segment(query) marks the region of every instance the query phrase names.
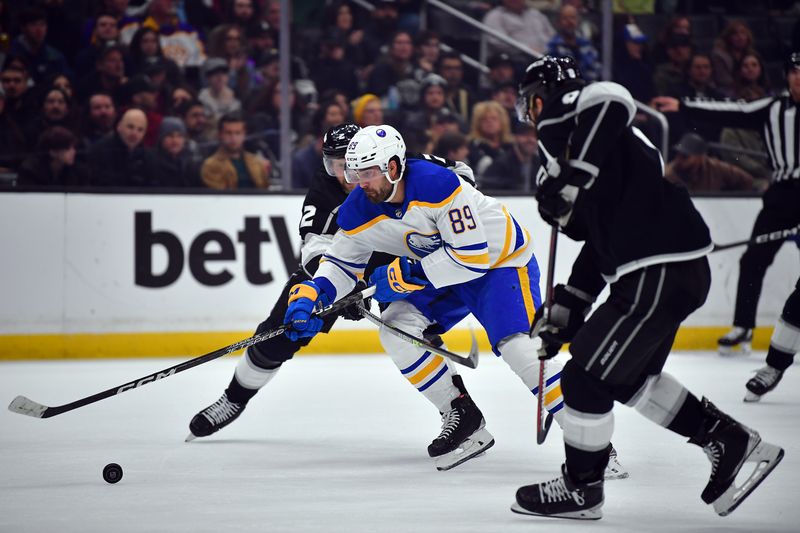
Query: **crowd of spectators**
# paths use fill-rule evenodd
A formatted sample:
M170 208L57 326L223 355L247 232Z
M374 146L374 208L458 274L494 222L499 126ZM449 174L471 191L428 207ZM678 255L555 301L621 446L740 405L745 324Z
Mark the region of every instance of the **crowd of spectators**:
M292 139L292 188L305 189L321 164L321 133L348 119L362 126L389 122L402 132L411 152L424 152L465 161L473 167L480 187L490 190L533 191L539 163L536 129L515 119L516 84L531 55L490 36L487 40L486 73L480 73L444 44L462 44L440 34L434 20L421 29L421 0L374 0L372 11L347 0L321 0L293 3L290 101L281 101L279 70L280 2L276 0L63 0L0 2L0 176L15 176L18 186L206 187L215 189L280 188L280 107L290 107ZM672 11L647 15L647 21L660 20L658 36L642 30L643 19L627 13L615 16L612 79L627 87L638 101L647 103L655 96L744 99L751 101L785 89L781 76L770 78L770 67L789 48L800 50L800 5L781 1L782 17L796 21L788 40L762 48L745 20L710 14L718 29L716 36L695 32L692 16L675 12L684 2L655 2L672 6ZM597 12L599 2L502 0L482 1L453 0L452 4L533 52L574 57L587 81L601 81L603 70ZM678 115L670 118L671 179L695 190L749 190L761 188L770 171L757 153L765 149L757 132L692 124ZM636 117L643 131L653 139L660 134L645 114ZM716 152L726 163L710 157L708 146L734 147ZM700 177L711 169L723 178Z

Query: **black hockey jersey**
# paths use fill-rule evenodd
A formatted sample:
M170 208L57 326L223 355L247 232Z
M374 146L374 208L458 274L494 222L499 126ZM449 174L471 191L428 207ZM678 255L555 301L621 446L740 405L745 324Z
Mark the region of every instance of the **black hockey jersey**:
M713 248L708 228L686 192L664 179L664 164L659 152L639 129L631 126L636 108L630 93L622 86L609 81L585 85L582 80L570 81L547 98L537 121L542 169L539 180L559 174L559 163L586 173L590 178L580 191L565 233L577 240L585 240L589 249L580 254L579 261L592 261L594 266L576 265L574 272L600 272L602 279L595 273L592 279L585 279L580 288L597 295L605 284L647 265L690 260L706 255Z

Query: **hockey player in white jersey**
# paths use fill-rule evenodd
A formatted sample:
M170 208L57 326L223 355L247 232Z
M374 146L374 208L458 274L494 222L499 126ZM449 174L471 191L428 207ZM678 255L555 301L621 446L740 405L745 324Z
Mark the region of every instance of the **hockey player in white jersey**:
M376 268L369 282L377 287L374 299L389 304L382 315L385 321L418 337L433 322L444 332L471 312L486 330L494 352L503 359L535 395L537 391L539 366L535 343L527 334L540 301L538 269L529 234L498 200L485 196L449 170L424 160L406 159L405 143L398 131L388 125L365 127L353 137L346 153L346 180L359 185L341 206L337 219L340 228L312 280L295 285L290 292L285 322L291 323L290 338L311 337L319 331L324 322L311 315L316 305L327 305L348 294L363 275L370 255L377 251L398 256L391 264ZM381 330L381 341L400 371L443 414L442 434L428 449L442 470L480 454L494 442L484 427L483 417L470 401L465 402L446 359L405 342ZM547 365L545 406L559 420L563 403L560 388L560 364Z

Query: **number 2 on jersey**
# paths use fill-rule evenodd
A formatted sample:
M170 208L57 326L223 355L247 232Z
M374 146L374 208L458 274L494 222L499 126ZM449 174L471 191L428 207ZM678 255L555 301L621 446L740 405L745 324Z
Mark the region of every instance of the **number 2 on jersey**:
M454 233L459 234L467 230L471 230L476 228L476 224L470 209L468 205L461 208L451 209L448 213L452 228ZM465 220L467 221L465 225Z

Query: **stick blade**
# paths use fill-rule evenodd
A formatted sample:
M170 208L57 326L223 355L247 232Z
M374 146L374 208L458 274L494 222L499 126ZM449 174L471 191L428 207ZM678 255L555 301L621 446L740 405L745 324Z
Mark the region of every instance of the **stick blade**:
M20 414L37 418L43 418L43 416L48 407L32 400L24 396L19 395L8 406L9 411Z

